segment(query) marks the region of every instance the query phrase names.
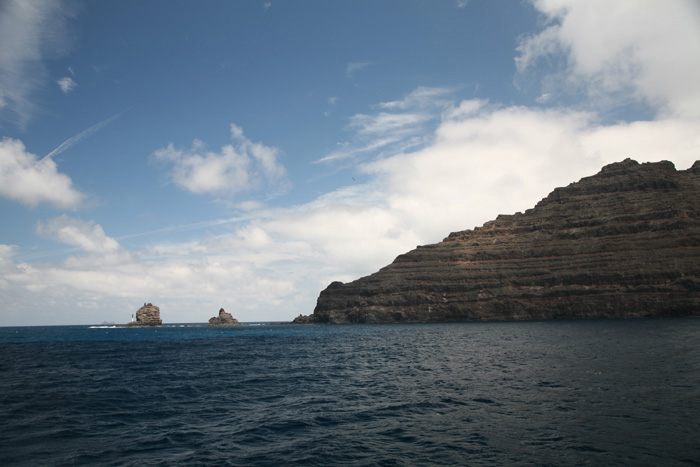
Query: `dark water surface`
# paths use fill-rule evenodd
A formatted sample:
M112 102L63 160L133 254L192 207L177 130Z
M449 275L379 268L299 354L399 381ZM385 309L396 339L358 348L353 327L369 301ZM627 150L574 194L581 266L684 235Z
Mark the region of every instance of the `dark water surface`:
M145 329L93 329L84 327L0 328L0 465L108 465L211 465L215 466L358 465L397 466L422 465L518 466L523 465L628 465L633 466L700 465L700 319L652 319L398 325L256 326L222 328L168 327Z

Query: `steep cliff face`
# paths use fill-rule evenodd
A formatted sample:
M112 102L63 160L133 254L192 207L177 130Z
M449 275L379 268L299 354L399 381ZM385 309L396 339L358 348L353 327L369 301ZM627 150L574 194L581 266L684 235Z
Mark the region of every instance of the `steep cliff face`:
M479 228L453 233L438 244L423 246L401 256L380 271L347 284L334 282L320 294L313 315L297 317L296 323L396 322L664 316L700 316L700 160L686 171L676 171L671 162L641 164L629 159L604 167L598 174L554 191L530 210L512 215L502 215Z

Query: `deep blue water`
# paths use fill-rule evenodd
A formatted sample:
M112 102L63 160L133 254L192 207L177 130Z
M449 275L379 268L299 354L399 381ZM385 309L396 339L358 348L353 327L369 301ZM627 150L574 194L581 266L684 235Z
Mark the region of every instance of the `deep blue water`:
M0 465L107 465L209 465L218 466L356 465L389 466L436 465L457 466L700 465L700 319L648 319L395 325L255 326L221 328L197 327L167 327L144 329L93 329L86 327L0 328Z

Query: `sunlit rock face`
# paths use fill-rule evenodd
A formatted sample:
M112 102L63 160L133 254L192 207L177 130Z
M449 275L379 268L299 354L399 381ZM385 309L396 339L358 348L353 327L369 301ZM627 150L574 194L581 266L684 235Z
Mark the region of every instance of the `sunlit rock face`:
M597 174L555 190L532 209L512 215L502 215L478 228L452 233L440 243L420 247L396 258L394 262L371 275L346 284L334 282L321 292L313 315L297 317L296 323L358 323L572 318L700 316L700 160L687 170L679 171L669 162L640 164L628 159L605 167Z

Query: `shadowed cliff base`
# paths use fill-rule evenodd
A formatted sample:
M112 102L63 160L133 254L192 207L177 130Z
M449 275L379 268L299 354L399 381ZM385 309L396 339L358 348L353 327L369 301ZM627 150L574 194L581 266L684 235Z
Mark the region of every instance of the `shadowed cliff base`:
M296 317L294 323L358 323L511 320L564 318L602 318L700 316L700 160L687 170L677 171L671 162L644 163L628 159L604 167L599 173L563 188L557 188L532 209L512 215L502 215L476 229L452 233L440 243L422 246L396 258L394 262L375 273L346 284L334 282L321 292L313 315Z

